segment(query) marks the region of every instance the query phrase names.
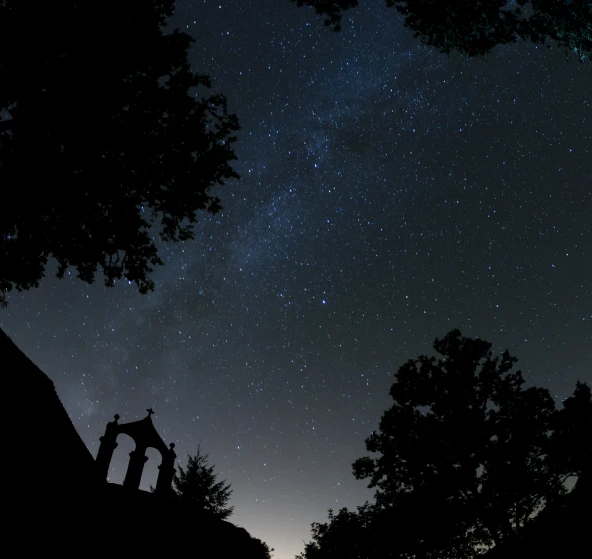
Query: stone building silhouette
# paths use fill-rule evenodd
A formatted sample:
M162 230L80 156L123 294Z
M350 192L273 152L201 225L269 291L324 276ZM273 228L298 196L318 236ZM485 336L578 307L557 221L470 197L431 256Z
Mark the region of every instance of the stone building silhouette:
M96 459L96 466L97 474L100 480L107 481L108 472L114 450L117 446L116 440L119 434L127 434L135 441L136 447L130 454L130 459L126 475L122 487L133 490L139 489L144 465L147 460L145 453L148 448L155 448L160 452L162 459L157 480L155 492L158 495L167 496L171 491L171 486L175 470L174 466L176 455L174 451L175 444L171 442L168 448L154 427L151 417L153 413L152 409L148 409L148 416L142 420L124 424L118 424L120 416L116 414L113 421L108 423L104 435L100 438L101 442Z
M6 396L19 405L19 409L15 410L16 422L11 421L12 427L8 434L12 438L11 453L20 458L18 462L18 479L24 482L21 491L34 493L55 491L61 493L75 487L84 490L88 487L94 485L94 459L83 442L71 421L57 394L54 384L12 341L4 332L0 329L0 373L6 390L4 406L7 406Z
M144 419L119 425L119 417L108 423L95 461L77 432L58 396L52 381L0 329L0 370L4 384L4 406L9 397L20 405L9 422L5 420L7 432L3 501L4 531L14 555L59 554L66 557L88 553L100 557L136 556L140 553L166 555L187 552L227 559L270 559L267 549L261 541L250 536L246 530L229 522L216 519L186 503L173 498L171 488L175 459L174 445L166 445L154 427L150 410ZM108 483L106 477L118 434L127 434L135 440L136 448L131 453L127 474L123 485ZM144 452L152 446L163 455L155 494L138 489L146 457Z

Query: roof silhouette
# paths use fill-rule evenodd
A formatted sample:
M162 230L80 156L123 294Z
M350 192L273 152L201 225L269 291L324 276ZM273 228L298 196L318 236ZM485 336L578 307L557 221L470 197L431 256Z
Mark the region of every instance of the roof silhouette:
M138 442L141 441L145 446L155 448L163 453L167 453L168 449L166 444L158 433L149 414L149 415L141 420L136 421L125 424L121 424L119 427L119 432L129 435Z
M97 473L97 464L76 430L58 396L53 382L0 330L0 370L10 398L21 407L17 420L5 425L11 438L5 453L9 469L4 489L5 533L9 534L15 553L26 555L45 554L49 551L68 557L91 551L93 556L150 555L188 552L228 559L240 556L245 559L268 559L265 546L245 530L229 522L216 519L191 505L172 498L164 492L162 496L105 482ZM171 444L169 449L155 430L150 411L148 416L141 420L118 426L118 432L127 432L143 443L168 453L169 460L175 455Z
M27 475L31 492L61 487L74 483L79 487L95 482L89 472L94 472L94 459L82 440L57 394L53 381L34 364L14 343L4 332L0 329L0 360L4 381L11 388L8 392L15 401L22 406L18 416L16 431L13 427L14 444L11 452L24 459L19 464L19 475Z

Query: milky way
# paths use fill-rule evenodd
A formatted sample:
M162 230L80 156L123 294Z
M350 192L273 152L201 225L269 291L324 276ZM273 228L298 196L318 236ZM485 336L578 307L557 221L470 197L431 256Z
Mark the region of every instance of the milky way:
M592 65L565 59L563 53L528 44L502 47L480 61L443 56L412 39L394 10L386 10L378 0L348 14L341 34L331 33L310 10L298 9L286 0L182 2L171 23L197 38L191 57L196 71L212 75L214 89L225 94L241 122L236 169L243 178L217 189L225 210L216 216L201 216L195 241L163 247L165 266L156 272L157 291L144 297L128 285L86 285L69 275L61 281L49 276L37 290L9 295L9 308L0 312L0 325L35 363L51 377L75 425L94 456L106 423L118 412L124 421L139 419L153 406L155 424L167 442L175 442L181 460L200 443L219 473L233 485L234 521L273 547L276 559L293 558L310 538L310 522L325 520L327 509L360 505L372 495L351 473L351 461L364 454L364 438L378 425L397 366L431 348L432 341L453 328L488 340L517 356L527 382L548 387L558 403L572 392L576 379L592 378ZM111 481L122 482L131 442L123 439L114 457ZM142 487L156 483L157 454L150 452Z

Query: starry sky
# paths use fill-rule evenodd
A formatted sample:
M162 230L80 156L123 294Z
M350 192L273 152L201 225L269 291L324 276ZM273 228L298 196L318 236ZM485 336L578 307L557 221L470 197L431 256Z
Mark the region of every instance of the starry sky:
M242 178L216 190L225 208L219 215L201 217L194 242L162 247L165 266L156 271L157 291L144 297L125 283L111 289L82 283L72 275L60 281L48 274L38 290L10 294L8 308L0 311L0 326L52 380L73 422L94 456L106 423L118 412L123 422L141 419L152 406L154 423L167 443L174 442L182 463L199 442L222 477L232 483L235 512L230 520L273 546L275 559L292 559L310 538L310 522L326 520L326 510L361 505L372 493L350 473L353 460L365 454L364 442L389 404L388 390L398 366L421 353L430 352L433 340L453 328L490 341L517 356L527 382L548 387L558 403L570 394L577 379L592 381L592 65L569 60L560 52L526 44L498 48L484 60L443 56L413 39L395 10L387 10L381 0L368 0L345 17L342 33L331 33L313 12L280 0L180 0L172 24L197 38L191 56L196 71L211 74L215 91L224 93L241 122L236 167ZM109 479L122 482L132 441L121 436ZM150 449L142 486L155 485L159 457Z

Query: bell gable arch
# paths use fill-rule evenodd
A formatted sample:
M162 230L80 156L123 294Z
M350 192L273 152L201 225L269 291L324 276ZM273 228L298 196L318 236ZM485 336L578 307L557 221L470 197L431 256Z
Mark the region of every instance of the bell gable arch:
M100 445L96 460L97 472L100 480L106 482L113 453L117 445L116 440L119 434L126 434L134 440L136 447L130 454L130 459L123 484L125 488L135 490L139 489L145 462L149 459L145 455L147 448L155 448L161 455L162 459L159 469L155 492L162 495L170 493L172 481L175 472L174 463L176 456L173 443L167 446L156 430L150 416L154 413L149 407L147 417L138 421L122 424L118 423L120 416L116 414L113 421L109 422L106 427L105 433L100 439Z

